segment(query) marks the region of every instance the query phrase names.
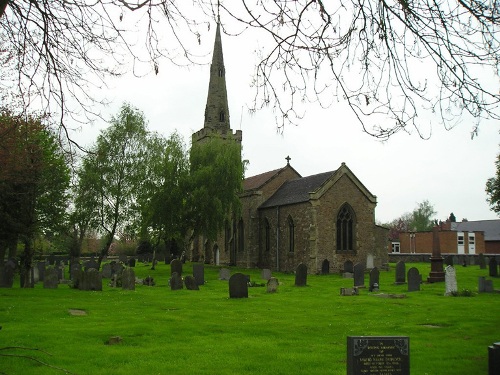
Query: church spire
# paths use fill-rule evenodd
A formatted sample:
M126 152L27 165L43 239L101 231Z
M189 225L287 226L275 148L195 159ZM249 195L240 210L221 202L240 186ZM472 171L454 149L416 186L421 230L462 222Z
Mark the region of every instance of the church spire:
M210 79L206 105L205 112L204 128L208 128L223 133L230 131L229 109L227 95L225 73L225 68L223 58L223 54L220 30L220 20L218 20L217 25L213 54L210 70Z

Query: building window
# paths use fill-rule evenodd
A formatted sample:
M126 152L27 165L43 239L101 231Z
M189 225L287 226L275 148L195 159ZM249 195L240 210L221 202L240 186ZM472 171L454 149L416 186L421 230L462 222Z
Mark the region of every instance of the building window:
M468 239L469 245L474 245L475 243L475 235L473 232L471 235L470 233Z
M400 253L400 242L392 242L392 253Z
M464 235L461 231L459 234L458 232L457 238L457 242L459 246L463 246L464 244Z
M271 230L270 229L270 225L268 220L266 217L264 225L265 235L265 251L268 252L270 251L270 245L271 241L270 238L270 234Z
M224 122L225 120L225 115L224 111L220 111L219 116L219 120L220 122Z
M336 227L337 225L336 232L337 235L336 240L337 248L337 252L354 252L354 234L355 222L354 213L349 204L344 204L340 210L337 216Z
M243 252L244 250L244 224L242 219L241 218L238 224L238 251Z
M219 77L223 77L224 75L224 70L221 68L219 68L218 71L218 75Z
M287 220L288 226L288 249L290 253L293 253L295 244L294 243L294 224L293 220L290 215Z

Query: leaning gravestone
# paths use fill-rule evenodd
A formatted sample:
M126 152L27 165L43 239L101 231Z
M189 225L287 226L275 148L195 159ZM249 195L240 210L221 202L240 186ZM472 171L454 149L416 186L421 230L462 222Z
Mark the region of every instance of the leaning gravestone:
M421 281L422 283L422 277L419 272L419 270L415 267L411 267L408 271L408 292L419 291L420 291Z
M406 278L405 280L406 274L406 267L405 262L401 261L398 261L396 265L395 284L402 284L406 283Z
M354 265L354 287L358 288L362 288L365 287L364 282L364 265L360 263L358 263Z
M324 275L329 274L330 264L330 262L326 259L322 261L321 274Z
M245 274L239 273L234 273L229 279L229 298L248 298L248 287L247 278Z
M457 285L456 272L454 267L452 266L447 266L445 269L445 295L448 296L453 294L457 292L458 290Z
M305 264L301 263L297 266L296 270L295 279L295 286L300 286L298 287L306 286L307 282L307 267Z
M135 290L135 273L133 269L131 268L126 268L122 273L121 277L122 283L122 289L125 290Z
M229 280L230 276L230 270L226 268L223 268L219 270L219 280Z
M347 375L376 374L383 375L387 374L394 375L410 375L410 356L409 337L401 336L347 336Z
M186 287L187 290L199 290L198 282L195 277L191 275L187 275L184 279L184 283Z
M43 287L47 289L54 289L58 287L59 281L58 274L56 269L52 267L48 267L45 272L45 275L43 283Z
M182 274L182 263L180 260L176 259L175 259L170 262L171 269L171 275L174 275L172 274L177 273L181 278Z
M375 267L370 271L369 278L369 290L372 291L378 291L379 289L380 284L379 283L379 277L380 273L377 267Z
M485 258L483 253L480 253L478 256L478 260L480 268L481 269L486 269L486 263Z
M354 266L352 261L350 260L348 260L344 262L344 270L342 270L346 273L353 273L354 271Z
M261 274L261 279L265 280L269 280L272 276L272 273L270 269L262 269Z
M178 290L183 289L183 283L182 278L180 274L176 272L173 272L169 280L169 282L171 290Z
M200 263L195 263L197 264L193 264L193 276L195 280L197 286L202 285L204 285L205 282L204 277L204 264ZM187 283L186 286L187 288Z
M267 282L267 293L276 293L279 285L278 279L274 277L270 277L268 281Z
M497 277L498 275L498 265L495 256L493 256L490 258L489 265L489 276L493 277Z

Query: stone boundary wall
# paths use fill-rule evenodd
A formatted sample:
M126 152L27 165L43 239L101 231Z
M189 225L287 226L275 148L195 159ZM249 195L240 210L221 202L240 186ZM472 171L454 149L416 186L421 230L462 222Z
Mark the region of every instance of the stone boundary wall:
M389 263L396 263L399 261L403 261L406 263L414 263L425 262L430 263L431 253L414 253L410 254L406 253L389 253ZM454 264L459 265L463 265L464 261L468 265L479 265L479 255L477 254L472 255L468 254L451 254L443 253L441 257L445 258L448 256L452 256L454 260ZM498 254L495 255L491 254L483 254L487 265L490 258L494 256L497 260L497 262L500 262L500 255Z

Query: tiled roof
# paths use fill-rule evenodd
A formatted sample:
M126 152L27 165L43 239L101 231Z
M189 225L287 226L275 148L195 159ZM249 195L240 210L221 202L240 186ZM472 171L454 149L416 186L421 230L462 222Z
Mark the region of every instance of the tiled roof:
M463 232L468 231L483 231L484 233L485 241L500 241L500 220L482 220L480 221L467 221L461 222L451 223L451 229L457 231Z
M317 191L336 171L330 171L306 177L290 180L286 182L265 202L259 208L264 208L280 206L304 202L309 201L309 193Z
M262 186L274 176L280 172L283 168L282 168L270 171L254 176L249 177L244 179L243 183L243 187L244 191L256 189Z

